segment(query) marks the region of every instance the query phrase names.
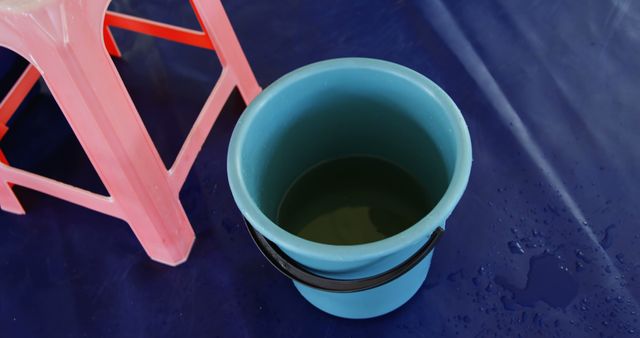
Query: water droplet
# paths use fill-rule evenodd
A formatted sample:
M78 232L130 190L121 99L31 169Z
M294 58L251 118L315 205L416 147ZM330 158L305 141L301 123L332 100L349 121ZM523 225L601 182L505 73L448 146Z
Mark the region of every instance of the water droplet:
M622 296L618 296L617 295L616 300L618 303L622 303L624 299L623 298Z
M516 310L516 304L512 298L508 298L507 296L502 296L501 299L501 301L505 310L512 311Z
M480 266L478 270L478 274L481 275L483 275L485 271L486 270L484 266Z
M608 326L609 323L605 320L603 321L602 322L603 327L604 326Z
M476 277L472 278L473 285L474 284L477 288L480 284L480 281L478 277Z
M600 240L600 244L604 249L608 249L612 244L612 237L613 235L612 230L616 227L614 226L616 225L612 224L605 229L604 237Z
M493 290L493 283L491 282L489 282L485 289L486 292L492 292Z
M542 326L542 320L541 316L537 313L535 313L532 322L537 325L540 326Z
M495 282L513 293L512 300L523 306L531 307L538 301L542 301L553 307L562 308L568 306L577 294L577 287L578 283L568 271L563 269L559 269L560 261L554 256L547 254L543 254L531 257L529 267L526 286L522 288L512 285L506 278L496 275ZM502 302L506 306L504 297ZM548 285L553 285L553 288L549 288Z
M619 253L615 256L616 258L619 262L620 264L624 264L624 255L623 253Z
M213 194L214 193L217 191L218 185L217 183L213 184L209 189L209 193Z
M518 241L510 241L508 244L508 246L512 254L524 254L525 252L521 245Z

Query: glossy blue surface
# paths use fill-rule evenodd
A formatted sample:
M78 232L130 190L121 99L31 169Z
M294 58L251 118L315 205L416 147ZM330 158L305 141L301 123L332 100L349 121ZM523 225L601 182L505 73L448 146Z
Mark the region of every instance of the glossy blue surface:
M227 185L225 157L230 133L243 107L238 94L232 98L218 121L180 195L198 236L190 261L177 268L168 268L149 261L125 223L21 188L17 191L28 212L26 217L0 213L0 337L233 337L262 336L401 337L543 336L547 337L634 336L639 333L640 205L640 154L639 35L640 5L633 1L408 1L268 1L228 0L224 3L261 85L266 86L285 73L309 63L334 57L363 56L384 59L413 68L436 82L454 99L468 123L474 147L473 170L467 191L451 218L433 259L428 282L402 309L377 319L357 321L334 318L314 308L262 258L247 235ZM220 71L216 58L207 52L129 33L115 32L126 57L116 63L164 160L170 163ZM41 86L10 125L11 129L1 144L11 160L19 166L98 191L103 190L62 116ZM197 24L185 1L144 2L116 0L114 9L193 28ZM0 52L0 75L12 68L10 57ZM0 90L6 89L11 76L2 76Z

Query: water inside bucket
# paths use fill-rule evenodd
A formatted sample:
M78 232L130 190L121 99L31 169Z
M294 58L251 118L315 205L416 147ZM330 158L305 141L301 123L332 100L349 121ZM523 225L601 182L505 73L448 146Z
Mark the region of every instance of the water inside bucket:
M434 207L436 202L428 198L429 195L418 181L403 169L387 161L372 157L354 156L324 162L311 168L295 181L284 196L278 212L278 224L286 230L300 237L316 242L338 245L353 245L377 241L394 235L410 227L423 217Z

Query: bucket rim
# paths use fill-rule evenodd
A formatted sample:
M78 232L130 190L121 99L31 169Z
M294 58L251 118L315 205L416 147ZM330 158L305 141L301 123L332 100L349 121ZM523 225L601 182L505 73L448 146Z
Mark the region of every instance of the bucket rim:
M472 160L471 140L467 126L460 111L451 98L436 84L421 74L408 68L388 61L366 58L338 58L318 62L299 68L278 79L257 96L240 117L232 134L228 151L227 164L228 179L233 197L242 214L257 231L284 250L292 254L325 261L356 261L373 259L389 255L424 240L434 232L438 226L443 226L462 196L468 183ZM274 96L301 79L325 72L340 69L364 69L385 73L402 78L421 89L436 100L447 113L447 118L456 142L456 155L453 173L446 191L431 211L416 223L399 233L379 241L354 245L334 245L315 242L299 237L281 228L262 212L250 194L244 180L241 167L243 146L247 135L251 130L255 118Z

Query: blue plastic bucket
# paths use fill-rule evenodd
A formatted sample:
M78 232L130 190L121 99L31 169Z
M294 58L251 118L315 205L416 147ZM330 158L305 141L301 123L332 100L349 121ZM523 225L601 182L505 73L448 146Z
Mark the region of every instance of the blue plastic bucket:
M250 232L265 255L277 268L293 279L296 287L307 300L325 312L345 318L370 318L390 312L408 301L425 281L430 265L433 247L444 225L466 188L471 168L471 144L467 126L453 101L435 84L420 74L405 67L385 61L360 58L346 58L320 62L293 71L272 84L255 99L241 117L232 135L228 157L228 173L230 186L236 203L250 225ZM290 233L278 226L277 217L279 205L291 184L303 173L318 163L352 155L365 155L385 159L406 170L428 187L432 198L439 201L432 210L413 226L393 236L371 243L355 245L331 245L313 242Z

